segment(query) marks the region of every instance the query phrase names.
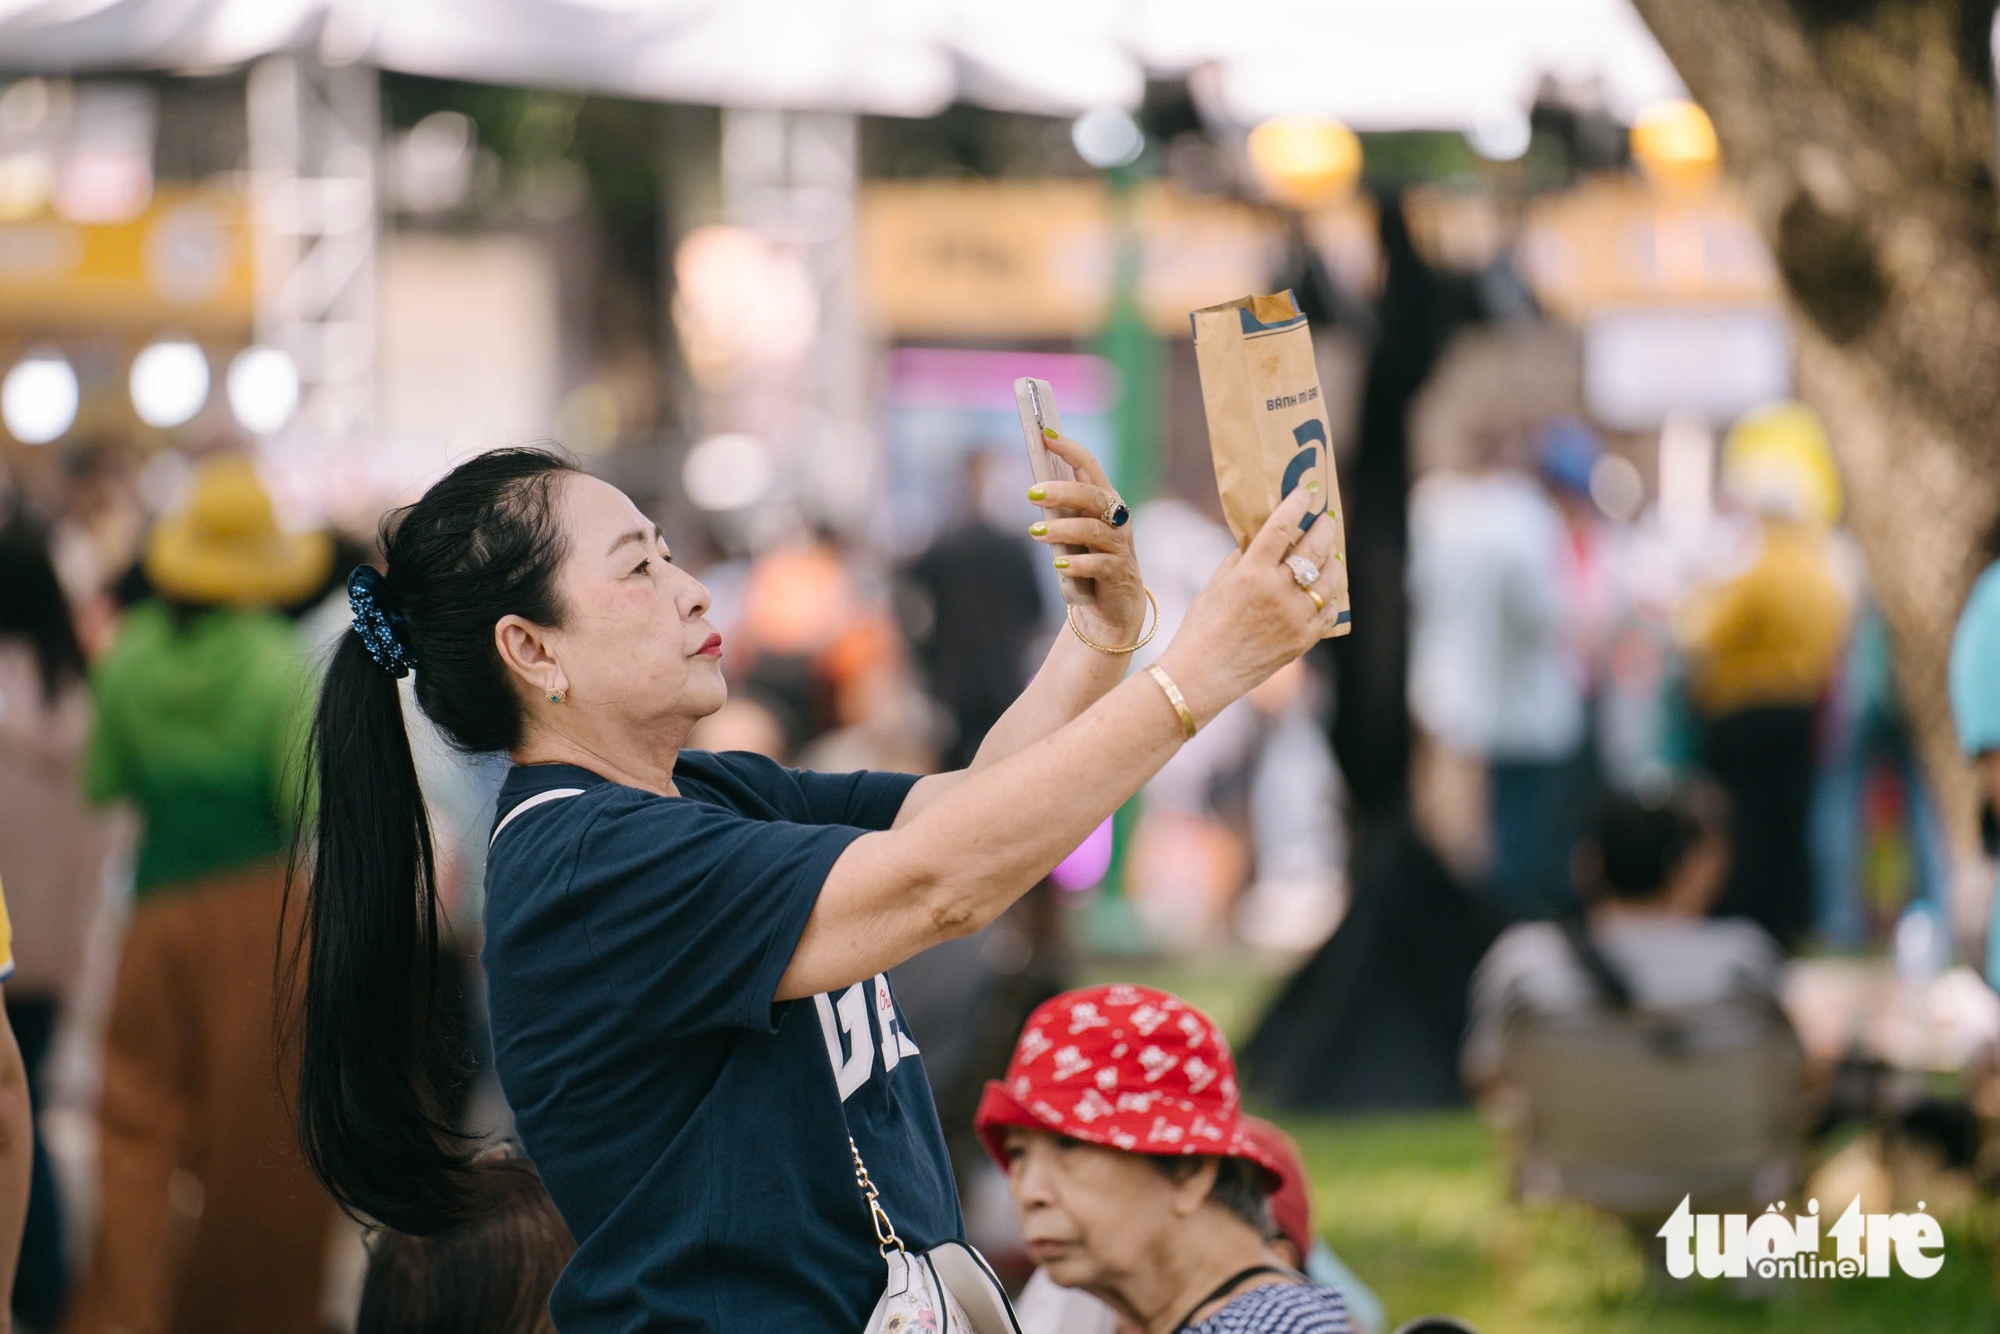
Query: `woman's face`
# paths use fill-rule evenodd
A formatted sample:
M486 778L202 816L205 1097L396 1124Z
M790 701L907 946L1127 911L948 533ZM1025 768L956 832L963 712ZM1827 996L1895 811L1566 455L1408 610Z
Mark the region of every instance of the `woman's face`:
M720 708L727 698L721 666L722 639L705 618L712 598L700 582L675 564L659 530L621 491L603 481L580 474L564 478L559 504L569 543L569 554L557 576L565 620L560 628L545 631L549 650L566 682L564 708L603 711L635 726L700 719Z
M1030 1253L1057 1284L1102 1293L1155 1287L1161 1275L1156 1272L1171 1254L1167 1236L1206 1196L1214 1172L1202 1171L1176 1183L1140 1154L1085 1143L1049 1132L1009 1128L1004 1143L1009 1185Z

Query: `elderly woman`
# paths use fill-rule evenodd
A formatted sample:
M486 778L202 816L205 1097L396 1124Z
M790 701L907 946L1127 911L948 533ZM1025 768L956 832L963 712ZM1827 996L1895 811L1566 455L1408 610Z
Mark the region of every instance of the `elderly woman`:
M1030 1252L1057 1285L1085 1290L1113 1308L1126 1324L1146 1334L1346 1334L1351 1327L1339 1292L1311 1286L1272 1250L1269 1198L1285 1166L1267 1141L1249 1133L1242 1116L1232 1057L1221 1033L1203 1013L1168 993L1122 984L1064 993L1030 1015L1003 1080L989 1084L975 1122L980 1137L1006 1172Z
M469 1145L439 1112L450 1069L437 1023L437 899L432 845L400 710L397 678L413 672L416 702L463 749L511 754L487 861L485 949L496 1067L526 1146L578 1245L550 1300L558 1330L859 1331L885 1290L889 1229L913 1255L963 1237L959 1205L923 1065L883 973L921 950L989 923L1136 791L1204 722L1331 629L1333 524L1311 524L1327 492L1309 478L1284 500L1244 552L1224 562L1155 666L1126 678L1147 608L1122 504L1087 451L1055 438L1078 480L1037 485L1027 498L1053 511L1030 530L1037 539L1087 548L1055 562L1097 589L965 771L928 777L803 774L755 756L685 749L689 730L727 697L705 588L673 562L661 532L620 492L545 451L496 451L463 463L387 526L385 574L362 566L349 581L356 625L334 651L318 706L314 770L318 799L307 916L299 1119L310 1160L342 1201L405 1233L439 1232L475 1213Z

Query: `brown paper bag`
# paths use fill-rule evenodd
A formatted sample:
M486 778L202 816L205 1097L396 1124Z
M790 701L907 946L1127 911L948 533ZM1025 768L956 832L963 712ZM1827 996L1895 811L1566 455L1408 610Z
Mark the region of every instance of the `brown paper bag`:
M1329 444L1330 437L1309 328L1289 291L1269 296L1252 296L1192 312L1191 318L1210 443L1223 510L1239 548L1246 548L1280 501L1296 487L1318 478L1326 506L1303 517L1301 530L1323 521L1336 526L1332 560L1344 565L1346 554L1343 517ZM1346 581L1331 571L1318 590L1339 615L1328 637L1348 634L1352 625Z

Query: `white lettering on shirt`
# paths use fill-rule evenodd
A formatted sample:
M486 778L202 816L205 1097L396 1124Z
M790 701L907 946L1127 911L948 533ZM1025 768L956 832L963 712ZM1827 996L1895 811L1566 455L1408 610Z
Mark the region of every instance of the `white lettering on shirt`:
M829 1057L843 1102L873 1074L876 1046L874 1029L879 1028L884 1071L893 1069L902 1057L920 1054L917 1045L899 1026L886 975L878 974L872 979L849 986L835 1001L830 993L817 994L814 999ZM875 1025L869 1023L869 1009L874 1009Z
M875 1045L868 1013L868 1000L863 990L865 984L857 983L842 994L836 1006L825 992L814 997L830 1060L833 1066L840 1097L843 1102L871 1076L874 1062ZM840 1032L848 1034L848 1049L844 1058ZM839 1033L835 1030L836 1009Z

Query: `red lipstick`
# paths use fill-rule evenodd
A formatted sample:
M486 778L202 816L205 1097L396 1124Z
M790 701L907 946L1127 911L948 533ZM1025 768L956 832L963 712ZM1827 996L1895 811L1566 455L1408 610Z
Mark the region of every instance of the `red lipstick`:
M719 658L722 653L723 640L719 633L711 633L697 652L697 656L709 656Z

